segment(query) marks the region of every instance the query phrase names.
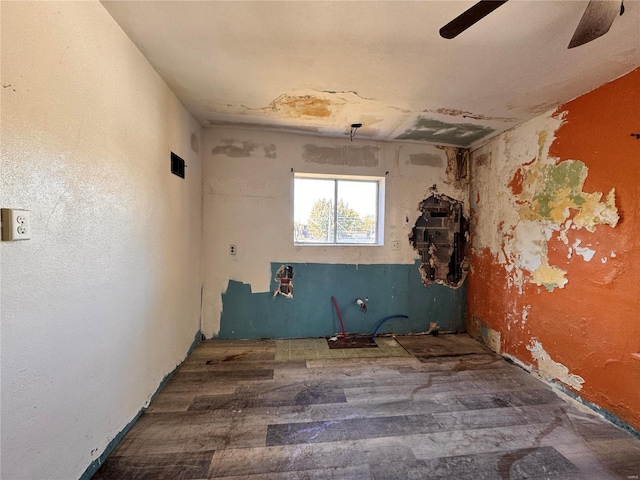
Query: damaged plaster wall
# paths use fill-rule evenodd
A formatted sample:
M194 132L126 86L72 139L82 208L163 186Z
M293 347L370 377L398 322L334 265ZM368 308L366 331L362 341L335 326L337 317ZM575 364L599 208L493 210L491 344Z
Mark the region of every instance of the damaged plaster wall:
M233 295L225 295L226 308L223 312L223 295L234 281L234 291L241 291L235 283L243 284L251 295L267 293L270 301L288 304L286 315L293 317L295 309L305 309L322 319L332 315L330 296L338 292L331 289L305 292L305 283L312 286L314 279L308 277L310 271L320 271L318 265L336 265L336 269L322 270L336 285L343 280L337 276L347 265L350 278L360 286L343 289L348 301L367 296L383 308L386 303L407 310L413 308L405 294L400 295L392 281L396 278L412 278L430 300L431 309L439 308L442 315L462 315L455 329L462 329L466 287L454 294L447 291L451 289L437 284L428 289L421 284L416 262L420 257L408 241L422 201L430 195L430 187L436 183L439 192L462 202L464 215L469 216L468 188L466 182L456 178L457 167L450 166L446 151L432 146L405 143L325 138L313 136L218 127L206 131L201 149L204 153L204 259L203 331L208 338L221 333L221 320L232 309ZM293 177L295 173L379 176L385 178L385 225L384 246L293 246ZM278 286L271 265L295 265L295 292L292 299L272 295ZM370 280L362 267L366 265L390 266L377 271L388 274ZM370 308L368 315L374 322L383 316L380 309ZM267 316L264 321L280 325L279 320ZM229 255L229 245L236 245L236 255ZM237 301L238 315L242 315L243 302ZM367 290L381 292L374 300ZM395 270L398 264L406 271L402 275ZM275 335L294 334L276 330ZM457 304L448 310L442 304ZM236 329L222 330L231 335ZM406 313L393 310L389 315ZM396 298L404 298L403 303L396 303ZM397 240L399 249L391 247ZM424 317L425 331L429 324Z
M575 100L501 135L471 154L471 270L469 274L467 330L479 339L490 330L504 353L534 367L544 377L555 381L635 427L640 429L640 396L636 393L640 380L640 362L632 356L640 350L640 325L637 320L640 308L639 279L640 264L639 215L640 141L634 135L640 127L637 106L640 102L640 73L638 69Z
M418 218L410 236L410 241L412 245L419 253L421 257L420 271L423 283L427 286L437 283L457 289L463 282L466 277L468 268L468 262L466 258L466 244L468 236L468 222L462 213L463 203L445 195L438 194L434 185L432 195L421 202L419 208L421 214Z

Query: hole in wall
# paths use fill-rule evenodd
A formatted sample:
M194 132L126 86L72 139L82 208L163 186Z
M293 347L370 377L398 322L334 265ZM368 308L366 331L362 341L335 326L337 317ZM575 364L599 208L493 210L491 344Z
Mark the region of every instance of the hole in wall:
M420 270L423 282L427 286L437 282L454 288L461 285L466 275L468 267L468 262L465 254L468 235L468 221L464 216L462 210L462 202L441 194L434 193L420 203L419 209L422 213L416 222L409 239L412 246L420 253L421 259Z
M275 281L279 284L274 293L274 296L281 295L288 298L293 298L293 275L294 277L293 267L290 265L281 265L278 269L275 276Z

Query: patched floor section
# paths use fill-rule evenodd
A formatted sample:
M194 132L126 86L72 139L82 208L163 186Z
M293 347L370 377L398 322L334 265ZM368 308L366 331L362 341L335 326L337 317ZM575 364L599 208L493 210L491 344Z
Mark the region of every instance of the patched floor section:
M375 348L330 348L329 344L331 341L324 338L310 339L297 339L275 340L276 347L275 356L275 360L295 360L318 359L347 358L401 357L410 355L406 350L391 337L375 337ZM343 343L343 339L339 338L332 343Z
M325 339L238 341L205 341L200 343L94 476L96 480L138 478L200 480L211 478L254 480L395 480L402 479L467 480L543 479L584 480L633 479L640 475L640 440L556 395L547 385L463 335L378 337L376 348L330 350ZM378 357L332 357L332 353L355 355L364 352L378 352Z

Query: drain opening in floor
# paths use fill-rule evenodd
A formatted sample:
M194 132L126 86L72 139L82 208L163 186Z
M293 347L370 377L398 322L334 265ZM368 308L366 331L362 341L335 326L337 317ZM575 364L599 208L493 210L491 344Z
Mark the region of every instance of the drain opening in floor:
M330 341L328 338L327 340L330 349L362 348L376 348L379 346L374 342L372 342L370 336L364 336L348 335L344 341L340 336L336 341Z

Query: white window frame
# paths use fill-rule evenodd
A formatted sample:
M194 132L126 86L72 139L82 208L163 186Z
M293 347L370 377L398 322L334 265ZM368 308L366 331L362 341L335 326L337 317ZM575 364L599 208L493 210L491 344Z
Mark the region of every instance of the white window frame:
M292 211L292 227L291 231L294 237L294 246L315 247L321 246L324 247L336 246L345 247L378 247L384 245L385 192L385 177L356 175L316 174L312 173L294 173ZM295 179L308 179L331 180L335 181L334 207L333 211L334 217L334 225L337 224L336 218L337 214L337 195L338 181L342 180L351 181L373 182L377 183L376 237L375 242L369 243L342 243L337 241L337 228L334 232L334 242L297 242L295 239L294 223L295 199Z

